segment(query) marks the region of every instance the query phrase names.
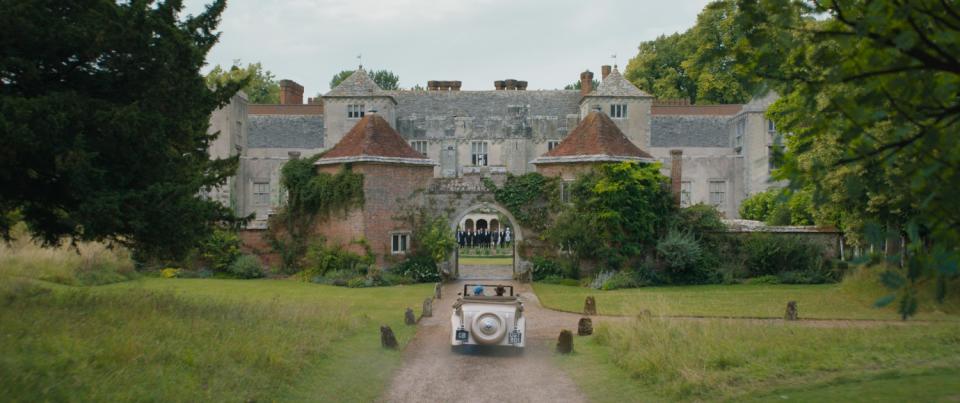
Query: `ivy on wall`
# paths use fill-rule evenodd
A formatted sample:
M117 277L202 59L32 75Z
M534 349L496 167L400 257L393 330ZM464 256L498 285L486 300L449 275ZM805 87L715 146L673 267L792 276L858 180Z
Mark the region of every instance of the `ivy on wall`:
M540 232L548 226L550 219L550 210L556 211L560 203L560 178L549 178L535 172L517 176L509 174L502 187L498 187L493 181L487 178L483 179L484 186L493 193L496 201L507 209L524 227Z
M352 172L348 163L337 174L319 173L314 164L323 154L319 154L311 158L291 160L286 163L281 170L280 184L288 193L287 201L271 219L267 238L274 250L281 255L284 271L289 272L296 270L301 259L307 251L308 241L316 224L325 220L335 213L346 213L353 207L362 206L364 202L363 183L363 175Z

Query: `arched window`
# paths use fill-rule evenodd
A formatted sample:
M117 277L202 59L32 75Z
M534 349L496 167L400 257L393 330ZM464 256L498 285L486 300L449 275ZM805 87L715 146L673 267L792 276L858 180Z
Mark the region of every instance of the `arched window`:
M488 228L488 224L486 220L484 219L478 219L476 222L476 228L477 230L486 229Z
M474 221L471 219L466 219L464 223L464 230L466 231L470 231L474 230Z

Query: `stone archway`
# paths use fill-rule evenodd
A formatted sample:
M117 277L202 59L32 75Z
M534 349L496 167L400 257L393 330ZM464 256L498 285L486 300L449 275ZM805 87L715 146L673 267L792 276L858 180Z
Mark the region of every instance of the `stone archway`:
M451 217L450 224L451 230L456 231L458 224L469 214L478 210L495 210L504 218L508 221L513 230L511 234L511 245L513 257L513 274L514 278L522 278L521 274L525 267L523 258L519 254L517 250L517 245L523 241L523 230L518 221L508 210L494 202L481 202L470 205L458 211ZM459 249L455 248L454 252L451 256L449 263L452 270L453 277L459 277L460 270L459 265ZM504 223L498 223L502 227Z

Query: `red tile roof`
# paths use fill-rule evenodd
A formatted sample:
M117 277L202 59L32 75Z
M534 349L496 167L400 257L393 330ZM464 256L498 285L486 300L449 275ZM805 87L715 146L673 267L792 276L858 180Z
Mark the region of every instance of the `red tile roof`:
M587 115L567 136L563 141L552 150L538 158L542 162L548 162L560 157L612 157L611 160L619 159L654 159L650 154L642 150L631 142L605 113L595 111Z
M373 113L367 113L365 117L359 120L351 130L331 149L318 160L316 164L325 164L354 161L386 162L424 164L432 164L434 163L412 148L380 115Z

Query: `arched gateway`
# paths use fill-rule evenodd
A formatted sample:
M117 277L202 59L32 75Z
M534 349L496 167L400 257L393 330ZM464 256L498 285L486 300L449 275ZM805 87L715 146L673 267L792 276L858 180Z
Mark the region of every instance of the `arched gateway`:
M514 278L522 278L526 265L522 264L524 260L517 252L517 245L523 241L523 230L519 224L518 220L506 209L494 202L479 202L469 205L456 211L450 218L449 224L452 231L456 231L459 223L470 213L483 210L493 210L497 212L507 219L513 229L510 247L512 248L513 262L512 266ZM455 277L459 277L460 273L459 262L459 249L455 248L453 253L450 258L449 262L451 269L451 274Z

